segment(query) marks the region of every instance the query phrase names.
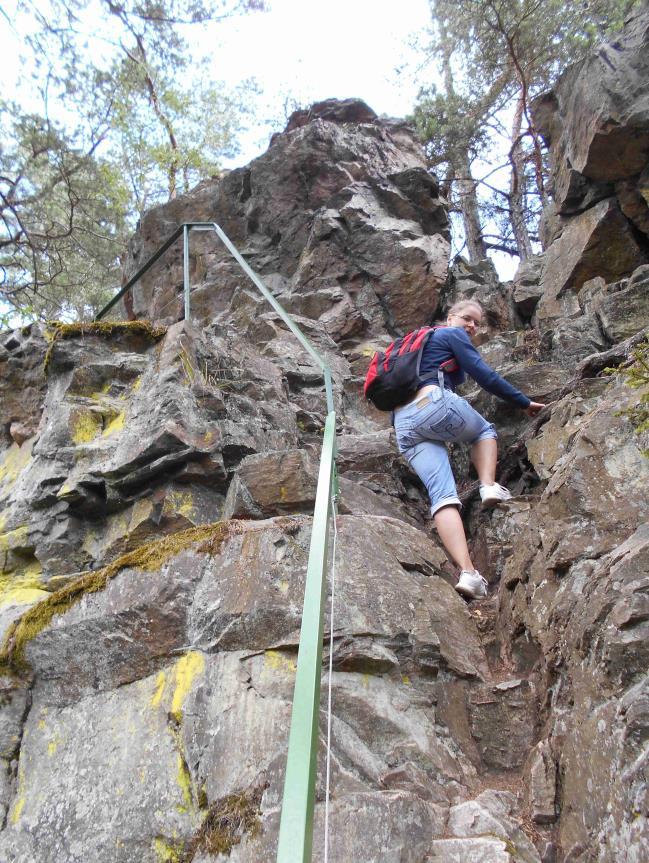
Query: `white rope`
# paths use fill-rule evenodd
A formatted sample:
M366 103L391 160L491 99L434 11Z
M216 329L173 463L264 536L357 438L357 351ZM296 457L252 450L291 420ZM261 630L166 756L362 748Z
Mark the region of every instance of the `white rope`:
M324 836L324 863L328 863L329 841L329 813L331 758L331 730L332 708L332 683L334 640L334 611L335 589L336 552L337 540L337 524L336 497L334 492L332 496L332 509L334 532L332 555L331 580L330 621L329 662L328 697L327 714L326 768L325 813Z

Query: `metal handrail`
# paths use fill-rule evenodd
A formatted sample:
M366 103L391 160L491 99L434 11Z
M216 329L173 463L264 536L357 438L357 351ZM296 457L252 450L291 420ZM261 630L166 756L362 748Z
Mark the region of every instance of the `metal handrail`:
M111 300L95 317L96 321L100 320L142 277L160 258L181 235L183 236L183 274L184 296L184 318L189 320L190 314L189 247L189 231L214 231L260 292L275 310L307 351L321 368L324 379L328 413L334 410L332 379L330 367L313 347L302 331L278 302L259 277L246 262L237 249L218 224L213 222L182 223L164 243L129 280Z
M214 231L244 271L322 370L326 393L327 409L313 518L293 702L277 855L277 863L307 863L311 860L318 742L318 722L320 695L326 579L330 519L335 516L334 505L337 489L335 461L336 453L336 427L331 370L300 329L244 259L217 223L183 223L98 314L94 320L100 320L139 280L182 234L183 242L184 318L190 318L189 239L191 230Z
M107 305L102 308L95 318L95 321L99 321L108 311L116 305L119 301L141 278L157 261L183 233L184 225L181 225L132 277L110 301Z
M332 489L337 492L335 470L336 443L335 438L336 417L334 412L330 412L326 419L313 519L310 549L307 567L304 601L292 711L276 863L307 863L311 862L318 743L321 671L322 666L324 609L326 598L326 580L324 576L327 563L330 519L335 516Z

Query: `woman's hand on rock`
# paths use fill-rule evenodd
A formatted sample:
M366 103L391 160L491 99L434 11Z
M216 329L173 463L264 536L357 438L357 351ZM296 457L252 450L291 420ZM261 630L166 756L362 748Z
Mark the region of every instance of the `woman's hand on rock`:
M542 409L547 406L543 403L538 403L531 401L529 405L524 409L526 414L530 417L536 416Z

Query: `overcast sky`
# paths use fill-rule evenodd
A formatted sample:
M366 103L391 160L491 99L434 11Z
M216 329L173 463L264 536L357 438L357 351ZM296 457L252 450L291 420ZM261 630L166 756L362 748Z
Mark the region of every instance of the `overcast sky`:
M261 153L267 146L270 130L263 120L284 118L284 105L290 98L303 105L331 97L345 98L355 96L364 99L379 115L404 116L411 111L421 82L414 77L419 55L411 47L414 39L422 38L430 19L428 0L400 0L399 5L373 0L267 0L269 11L238 16L202 30L196 26L184 28L186 37L195 40L196 53L212 56L212 77L234 86L245 79L255 78L261 91L257 104L256 123L252 120L240 155L227 166L242 165ZM0 66L0 88L4 96L25 99L25 87L15 93L21 47L18 32L22 27L12 28L10 21L15 20L18 0L5 0L0 11L0 42L3 48L3 62ZM91 5L83 20L87 32L92 33L93 15ZM94 41L90 36L91 48L96 54L104 51L101 41Z
M398 4L384 3L379 0L301 0L269 0L270 11L262 14L252 14L222 23L217 30L221 41L214 50L214 76L234 83L253 75L264 90L260 108L275 117L281 117L284 100L290 96L304 105L327 98L361 97L378 113L403 117L411 111L420 85L415 83L413 73L418 56L410 47L412 40L422 35L430 20L428 0L402 0ZM253 131L246 138L244 151L234 164L243 164L261 152L267 144L267 129ZM408 68L400 74L396 70L405 64Z
M430 17L428 0L400 0L397 4L375 0L268 0L269 12L248 14L224 21L200 35L197 27L189 28L197 35L196 54L208 53L212 58L212 78L234 86L246 78L256 78L260 89L255 114L241 140L241 151L234 159L224 162L225 167L233 168L247 163L267 149L270 133L269 118L275 119L275 130L283 127L285 104L291 100L303 105L329 98L360 97L379 114L401 117L411 112L420 86L429 83L430 66L422 70L422 53L412 47L417 40L424 43ZM20 49L14 31L0 15L0 39L3 46L3 62L0 66L0 86L5 97L14 95ZM2 7L9 18L14 17L17 0L6 0ZM497 256L499 268L507 278L512 264L502 256Z

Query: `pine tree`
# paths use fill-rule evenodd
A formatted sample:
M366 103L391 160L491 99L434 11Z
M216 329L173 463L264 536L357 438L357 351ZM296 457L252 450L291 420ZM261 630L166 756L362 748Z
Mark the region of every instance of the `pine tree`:
M537 241L536 223L542 207L547 203L545 159L541 140L531 120L530 103L535 96L548 89L565 66L587 52L597 40L620 28L625 16L640 0L594 0L579 4L555 0L430 0L434 36L428 50L443 85L423 86L413 115L428 151L431 166L442 168L451 182L451 197L462 214L463 230L471 261L476 260L489 248L516 254L523 261L530 257ZM477 162L482 176L474 180ZM508 176L505 183L502 179L503 168ZM477 233L482 243L474 241Z
M40 95L41 111L29 112L19 105L0 102L0 296L24 317L89 317L103 305L118 280L119 264L129 232L146 208L188 191L200 179L218 174L221 158L235 155L237 139L253 85L247 81L232 93L209 79L204 60L193 57L184 35L190 25L208 25L230 15L264 9L263 0L51 0L46 4L23 4L17 25L25 25L29 65L32 69L32 94Z

